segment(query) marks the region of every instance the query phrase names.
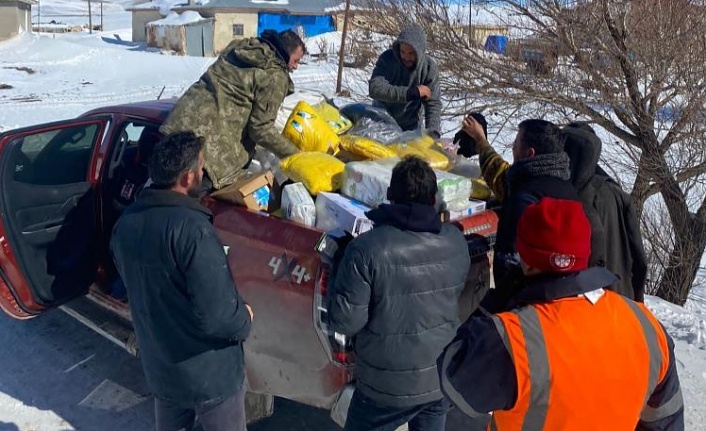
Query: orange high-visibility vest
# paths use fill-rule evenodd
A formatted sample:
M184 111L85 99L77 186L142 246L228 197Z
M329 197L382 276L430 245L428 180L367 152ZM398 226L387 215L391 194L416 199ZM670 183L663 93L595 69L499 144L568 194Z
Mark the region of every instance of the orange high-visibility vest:
M501 431L562 430L634 430L650 395L666 375L669 365L669 349L666 335L657 320L643 304L635 302L607 290L594 304L583 296L565 298L532 305L493 316L515 366L518 392L516 404L508 411L495 411L488 429Z

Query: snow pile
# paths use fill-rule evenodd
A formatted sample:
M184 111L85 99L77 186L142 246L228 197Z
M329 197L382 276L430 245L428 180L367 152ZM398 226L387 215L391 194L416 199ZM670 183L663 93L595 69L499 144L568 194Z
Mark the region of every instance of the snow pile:
M162 16L167 16L170 12L172 8L179 6L187 5L188 2L181 0L157 0L143 3L131 7L131 9L136 10L159 10Z
M287 5L289 4L289 0L250 0L251 3L256 4L281 5Z
M184 25L198 22L207 20L197 12L193 11L186 11L181 14L171 11L165 18L148 23L147 26L173 26Z
M328 13L335 12L341 12L345 11L345 6L346 4L347 3L343 2L335 6L324 8L324 12ZM362 7L351 4L349 8L350 11L360 10L364 10L364 8Z
M32 23L36 24L40 22L44 25L54 21L57 23L64 23L73 26L88 26L89 22L88 6L88 2L75 0L41 0L41 5L34 5L32 8ZM108 2L102 2L103 27L105 31L110 31L120 29L131 28L131 14L124 9L132 6L133 0L115 0ZM101 4L95 1L91 3L91 13L93 26L101 23Z
M305 42L308 54L317 55L324 53L330 55L337 55L340 50L342 35L342 31L336 31L305 38ZM349 47L356 41L361 42L361 41L370 42L375 50L382 51L392 46L396 38L378 33L359 30L353 30L348 33L346 46Z
M198 57L181 57L162 55L141 51L135 45L104 37L85 34L54 38L25 34L0 44L0 82L14 87L0 92L0 127L18 127L71 118L96 107L154 99L163 91L162 97L167 98L180 95L197 79L215 59ZM31 69L34 73L24 72L24 68Z
M656 297L646 296L646 304L664 326L674 340L678 371L684 397L686 426L686 430L706 430L706 364L706 286L695 286L692 291L685 307L680 307Z

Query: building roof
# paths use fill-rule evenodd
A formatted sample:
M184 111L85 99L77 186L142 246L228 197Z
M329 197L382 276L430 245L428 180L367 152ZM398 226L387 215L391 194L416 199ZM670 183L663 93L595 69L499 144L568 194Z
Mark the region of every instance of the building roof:
M295 14L324 15L329 13L325 10L339 1L333 0L211 0L206 3L201 5L195 5L179 8L186 10L224 9L239 10L250 12L266 12Z
M332 4L326 7L325 11L335 13L340 13L345 11L346 2L344 1L337 3L335 0ZM370 11L370 9L364 4L363 0L350 0L350 11Z
M0 0L0 3L15 3L15 2L28 4L29 5L35 5L37 4L37 0Z
M186 11L181 14L171 11L164 19L156 20L146 24L148 26L166 27L169 26L183 26L197 23L205 21L212 21L212 18L203 18L198 12L192 11Z

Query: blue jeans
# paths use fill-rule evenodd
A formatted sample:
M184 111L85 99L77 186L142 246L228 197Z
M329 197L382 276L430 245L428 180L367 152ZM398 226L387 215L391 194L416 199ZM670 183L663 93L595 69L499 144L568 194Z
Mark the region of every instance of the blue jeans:
M394 407L381 405L356 390L352 398L348 413L344 431L393 431L403 424L408 423L409 431L444 431L446 424L446 417L451 404L445 399L410 407Z

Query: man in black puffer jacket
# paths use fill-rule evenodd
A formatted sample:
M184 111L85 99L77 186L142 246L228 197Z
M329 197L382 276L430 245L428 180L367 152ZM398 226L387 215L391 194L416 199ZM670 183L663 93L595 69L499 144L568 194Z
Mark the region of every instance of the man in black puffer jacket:
M483 176L502 205L494 250L493 272L496 289L490 289L480 305L491 313L506 311L509 300L521 289L523 277L515 247L518 220L527 207L545 197L567 200L579 201L579 197L570 180L570 163L568 155L564 151L564 142L559 128L551 122L537 119L531 119L520 122L513 146L513 165L507 162L488 144L481 125L473 118L469 116L463 121L463 130L475 141ZM594 209L583 205L592 229L592 237L599 238L603 237L603 227ZM590 266L604 266L605 256L602 252L604 247L599 246L591 249Z
M345 431L392 430L409 421L411 429L423 431L443 431L449 405L441 393L434 363L443 348L453 337L458 324L458 300L463 288L470 265L467 242L457 227L442 223L434 207L437 186L435 174L427 163L417 158L407 158L398 164L393 171L388 197L391 203L368 212L368 216L375 224L375 228L353 240L348 246L334 278L330 300L331 323L334 331L354 337L357 373L356 389L349 409Z

